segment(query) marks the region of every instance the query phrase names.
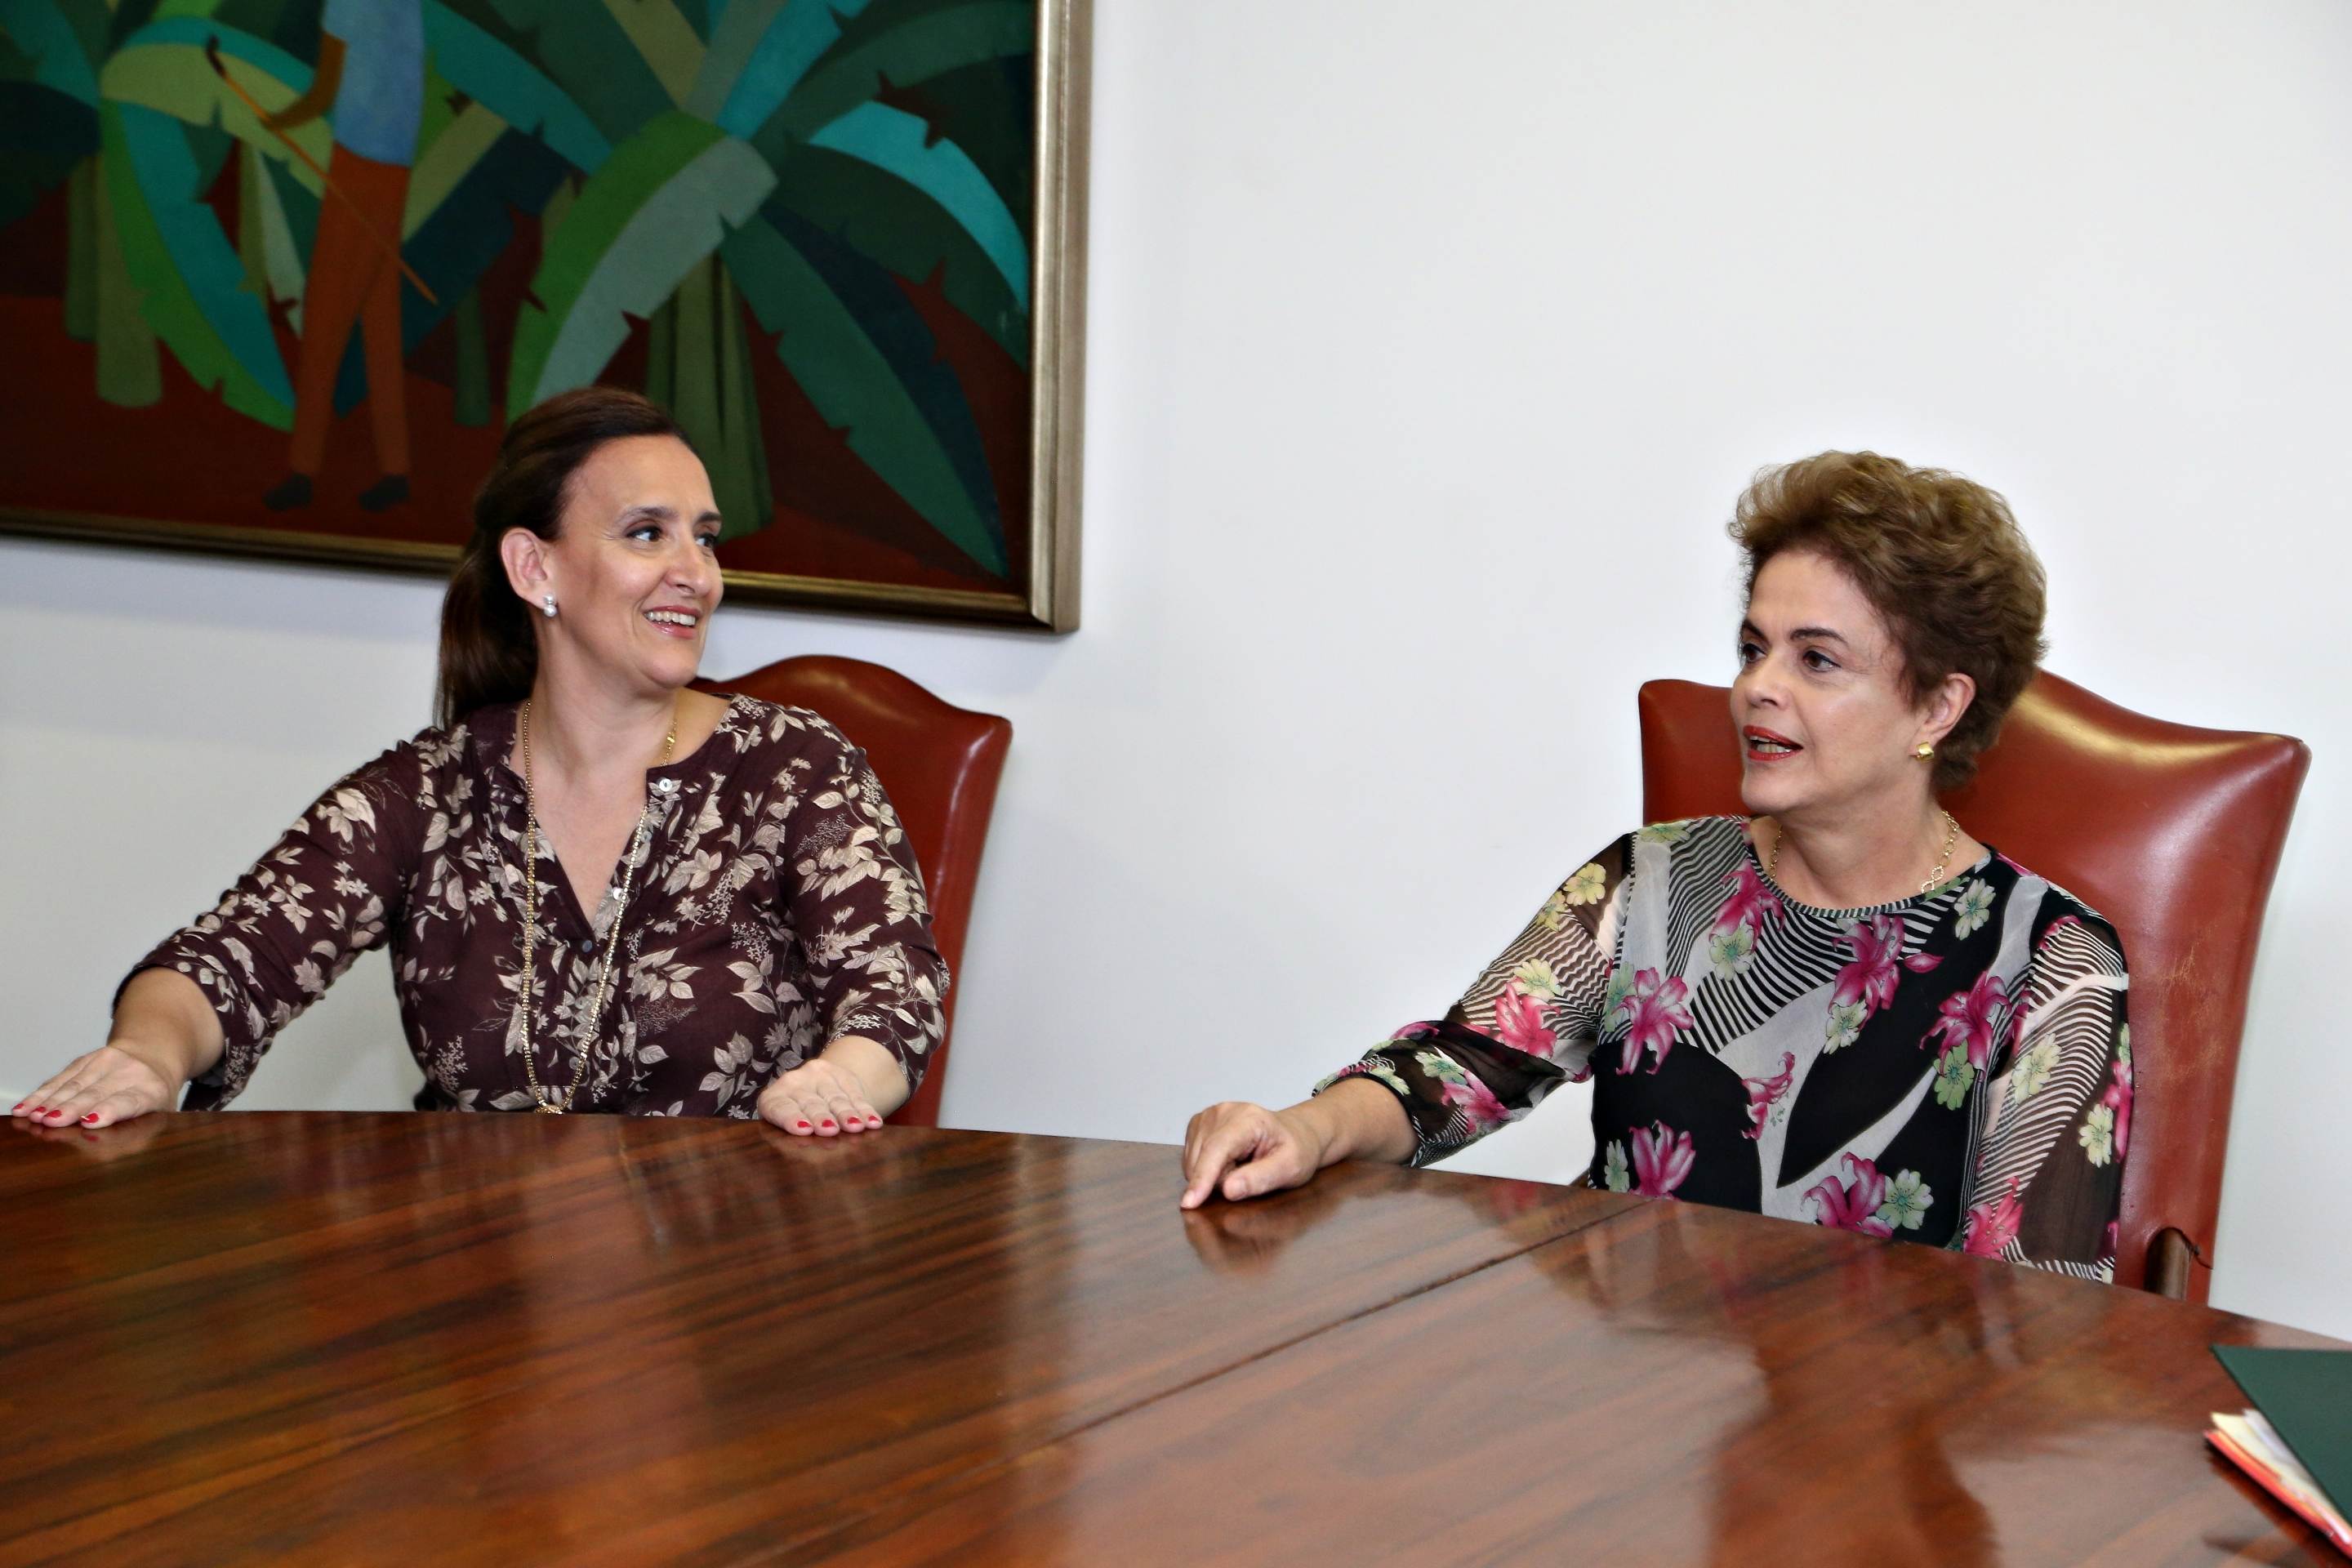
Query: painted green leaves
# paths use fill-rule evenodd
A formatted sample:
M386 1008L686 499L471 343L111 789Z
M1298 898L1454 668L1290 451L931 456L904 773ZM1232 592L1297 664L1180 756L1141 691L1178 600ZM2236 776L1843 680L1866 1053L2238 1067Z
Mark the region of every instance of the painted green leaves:
M291 427L293 390L263 302L247 285L248 265L203 198L207 172L191 142L189 127L227 135L290 166L288 174L315 192L317 182L214 72L203 55L206 42L216 39L227 68L265 108L281 107L308 84L310 69L271 44L195 17L174 16L138 30L115 49L100 74L102 196L142 318L200 385L215 388L230 407L275 428ZM316 157L329 150L322 132L313 137Z
M802 225L796 244L782 232L796 220L772 213L730 237L724 251L729 266L763 328L780 334L776 352L830 425L847 431L847 445L943 535L974 561L1001 575L1008 566L993 508L983 510L915 391L925 369L944 375L938 365L917 366L872 330L875 316L855 313L808 253L822 236ZM952 413L933 400L943 422Z
M132 282L142 295L142 317L199 384L216 388L229 406L274 427L291 428L293 397L291 385L261 304L243 288L245 264L201 199L197 163L180 128L165 115L134 105L108 103L102 108L103 170L119 241Z
M730 535L767 521L770 464L745 354L761 353L726 313L747 306L781 363L849 450L964 557L996 575L1010 570L996 484L969 399L903 285L931 280L1019 366L1026 363L1031 253L1022 215L987 171L925 119L878 100L890 88L1014 58L1034 48L1034 9L1023 0L739 0L712 23L707 42L687 39L669 13L614 30L603 16L564 45L572 54L631 39L677 106L654 114L593 164L547 234L530 302L519 319L505 400L510 416L550 395L596 379L641 320L650 323L649 389L688 421L710 468ZM476 47L520 47L520 33L542 21L546 0L460 0L468 13L504 24L516 37L501 44L484 27ZM582 68L575 62L541 79L567 83ZM551 45L542 25L530 37L542 58Z
M722 16L687 105L736 135L750 138L785 101L816 61L833 48L842 37L842 24L864 11L868 0L739 0Z
M775 184L774 173L750 145L679 110L662 114L614 150L545 241L542 260L531 288L538 305L527 305L519 318L507 401L510 418L553 394L593 382L629 334L628 316L648 317L660 308L691 268L719 247L727 230L749 221Z
M1018 220L971 160L951 142L929 141L926 121L878 103L865 103L822 128L810 140L811 144L859 159L892 174L925 195L957 222L989 258L1024 312L1028 305L1029 255Z
M424 10L426 42L435 70L457 89L489 109L512 127L535 137L579 170L592 173L610 153L611 140L566 91L516 48L452 5L426 0Z

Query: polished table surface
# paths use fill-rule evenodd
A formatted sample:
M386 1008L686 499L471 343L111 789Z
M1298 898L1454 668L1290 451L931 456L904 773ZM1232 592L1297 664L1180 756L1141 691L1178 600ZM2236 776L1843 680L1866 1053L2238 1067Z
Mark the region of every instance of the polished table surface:
M8 1258L0 1304L0 1562L539 1563L2112 1562L2341 1562L2200 1443L2207 1412L2242 1405L2206 1346L2333 1342L2231 1315L1979 1260L1669 1202L1473 1176L1342 1165L1298 1194L1182 1215L1170 1147L914 1129L817 1142L749 1124L588 1118L230 1113L159 1117L96 1133L14 1129L0 1143Z

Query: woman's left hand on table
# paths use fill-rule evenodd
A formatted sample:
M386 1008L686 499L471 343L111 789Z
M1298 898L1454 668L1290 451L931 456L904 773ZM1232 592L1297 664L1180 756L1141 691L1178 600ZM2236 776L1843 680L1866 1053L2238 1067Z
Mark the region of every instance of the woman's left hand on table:
M854 1074L820 1058L777 1076L761 1093L756 1105L761 1118L794 1136L831 1137L843 1132L863 1132L879 1130L884 1122L870 1102L867 1089Z

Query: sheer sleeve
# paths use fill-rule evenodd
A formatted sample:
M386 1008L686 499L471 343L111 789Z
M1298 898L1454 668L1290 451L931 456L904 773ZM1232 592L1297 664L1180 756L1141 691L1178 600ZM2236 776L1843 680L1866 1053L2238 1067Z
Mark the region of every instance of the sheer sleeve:
M1964 1250L2103 1280L2113 1279L2123 1170L2130 1136L2133 1082L2125 963L2116 933L2105 922L2077 910L2059 914L2039 936L2014 1021L2011 1058L1990 1087L1961 1244Z
M1317 1094L1348 1076L1370 1077L1400 1096L1415 1134L1414 1166L1434 1163L1527 1114L1559 1083L1586 1079L1604 1014L1618 915L1630 890L1632 839L1629 835L1588 862L1557 889L1517 939L1486 968L1444 1019L1413 1023L1315 1087Z
M824 1041L853 1036L870 1038L892 1052L912 1092L922 1079L931 1052L944 1036L948 970L936 947L927 899L912 847L865 753L827 724L814 728L832 743L814 757L814 773L791 819L787 856L795 875L782 878Z
M241 1093L275 1036L319 997L363 952L380 943L400 914L423 838L420 802L430 798L415 744L405 742L335 784L313 804L209 911L158 945L124 979L153 967L185 973L200 986L220 1020L226 1043L221 1059L190 1085L184 1105L191 1110L218 1109Z

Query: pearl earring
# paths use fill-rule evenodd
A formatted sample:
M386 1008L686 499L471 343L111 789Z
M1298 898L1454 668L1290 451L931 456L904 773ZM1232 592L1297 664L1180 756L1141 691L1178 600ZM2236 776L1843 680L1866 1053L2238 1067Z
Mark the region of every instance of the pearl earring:
M550 594L542 596L543 615L549 618L553 618L557 614L557 606L555 597Z

